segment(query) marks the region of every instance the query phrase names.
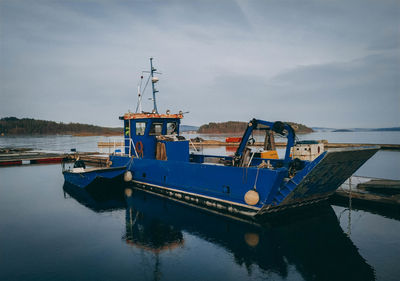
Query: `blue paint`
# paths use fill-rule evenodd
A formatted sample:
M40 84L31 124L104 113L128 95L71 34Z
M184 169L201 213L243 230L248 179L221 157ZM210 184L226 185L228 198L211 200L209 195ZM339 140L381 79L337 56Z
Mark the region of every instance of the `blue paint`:
M136 146L140 146L139 143L141 143L143 148L143 158L155 159L156 145L156 139L157 133L152 129L157 129L160 124L161 126L161 132L157 135L167 135L167 128L169 124L175 124L176 128L175 134L178 135L179 133L180 118L138 118L136 119L124 120L124 132L125 154L130 155L136 155L135 152ZM143 125L145 126L144 132L141 130Z
M63 172L64 177L65 181L77 186L83 188L94 182L96 179L101 180L110 179L114 179L124 173L126 169L126 165L121 167L107 168L102 168L92 169L85 171L80 172L66 171Z
M189 141L178 141L174 142L168 141L159 141L164 144L165 144L166 148L166 152L168 161L179 161L188 162L189 160Z
M252 119L249 123L243 136L239 146L235 154L236 157L238 158L243 155L243 152L251 135L258 125L263 125L270 128L273 132L279 133L275 125L278 124L282 124L285 131L285 135L287 139L287 143L284 160L283 162L285 167L288 167L291 160L290 151L294 144L295 138L295 134L293 128L289 124L280 122L270 122L262 120L256 119Z

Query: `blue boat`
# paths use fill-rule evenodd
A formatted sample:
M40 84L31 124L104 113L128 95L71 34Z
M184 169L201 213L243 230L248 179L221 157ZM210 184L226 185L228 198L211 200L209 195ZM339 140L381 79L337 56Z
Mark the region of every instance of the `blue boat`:
M172 114L168 111L164 114L160 114L157 109L155 84L158 80L154 75L156 71L150 58L149 78L152 83L154 106L152 112L127 113L119 118L124 121L124 135L125 149L122 155L110 155L113 166L129 166L124 175L125 181L133 183L145 191L211 211L227 213L238 216L249 216L253 217L317 203L325 200L371 157L376 153L379 147L366 147L353 149L322 151L318 148L318 156L307 160L295 157L297 150L305 145L313 145L313 141L305 144L296 141L295 130L287 123L278 121L272 122L256 119L249 120L239 146L233 156L217 155L205 155L194 151L190 153L190 141L180 135L180 123L184 113ZM274 147L273 135L278 135L287 139L284 158L280 159L266 156L271 154L253 151L254 136L259 136L265 134L265 147L267 151ZM139 102L142 97L139 92ZM137 108L141 108L139 103Z
M84 188L91 184L99 182L105 182L110 180L114 180L121 176L126 171L127 167L125 166L101 167L94 167L86 168L84 163L81 159L75 162L73 167L68 167L66 168L64 164L62 173L66 182L72 184L81 188Z

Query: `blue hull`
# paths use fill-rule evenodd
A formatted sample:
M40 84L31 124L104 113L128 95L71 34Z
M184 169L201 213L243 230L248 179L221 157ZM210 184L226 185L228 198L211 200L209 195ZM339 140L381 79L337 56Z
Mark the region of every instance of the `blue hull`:
M275 212L279 210L311 204L327 199L333 192L376 152L378 147L342 151L326 152L313 161L308 163L303 169L292 178L287 178L287 169L283 168L271 169L257 169L257 167L239 167L212 165L202 163L135 158L130 166L130 170L132 174L132 182L143 190L183 202L190 205L203 207L207 209L239 215L252 216L259 214ZM244 198L247 191L254 189L255 186L260 198L256 205L247 205ZM122 156L111 156L110 160L114 163L120 165L126 165L131 158Z
M116 178L122 175L126 170L126 166L119 166L121 167L104 168L100 168L88 169L87 171L81 172L64 171L63 173L65 181L76 186L83 188L94 182L96 180L111 180Z

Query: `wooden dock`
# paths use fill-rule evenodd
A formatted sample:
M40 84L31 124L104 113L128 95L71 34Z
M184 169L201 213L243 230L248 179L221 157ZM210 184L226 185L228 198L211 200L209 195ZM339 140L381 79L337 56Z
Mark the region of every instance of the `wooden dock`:
M61 163L62 159L64 158L64 154L54 153L29 152L24 152L22 153L14 153L0 154L0 166L11 166L31 164L42 164Z
M373 179L369 181L364 183L361 183L357 185L357 189L364 191L375 193L377 193L387 195L393 195L400 194L400 181L398 180L387 180L377 179Z
M36 152L32 151L23 151L25 152L7 153L0 153L0 167L13 166L27 165L32 164L54 164L61 163L63 159L69 159L72 161L78 156L90 165L105 165L107 158L106 156L100 157L98 152L87 152L89 153L82 152L73 154L57 153Z
M348 181L341 186L330 199L332 204L347 205L351 202L352 206L374 210L394 212L400 215L400 180L376 179L368 179L370 178L352 176L351 179L357 178L363 180L350 189L350 182Z
M346 190L338 189L335 193L330 199L330 203L348 206L350 199L353 207L367 208L369 209L389 211L394 212L400 214L400 195L385 196L380 194L366 193L358 191L351 191Z

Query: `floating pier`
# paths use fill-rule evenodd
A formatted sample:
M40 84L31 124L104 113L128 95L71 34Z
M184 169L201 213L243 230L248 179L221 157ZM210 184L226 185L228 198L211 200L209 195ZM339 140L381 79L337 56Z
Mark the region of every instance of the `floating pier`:
M42 164L61 163L62 159L64 158L64 154L54 153L31 152L25 152L21 153L14 153L0 154L0 166L14 166L18 165L37 164Z
M353 207L366 208L372 210L393 212L400 215L400 180L375 179L371 179L364 177L353 176L345 183L335 193L330 199L330 203L348 206L350 201ZM357 181L357 179L361 180L360 183L352 185L351 182Z
M108 156L99 157L98 152L89 152L87 153L83 152L71 154L59 153L36 152L34 151L24 151L13 151L10 153L0 153L0 167L13 166L27 165L32 164L54 164L61 163L63 159L70 159L71 161L79 157L90 165L96 166L97 165L105 165L107 161Z
M393 195L400 194L400 181L398 180L381 180L373 179L369 181L364 183L361 183L357 185L357 189L386 195Z

